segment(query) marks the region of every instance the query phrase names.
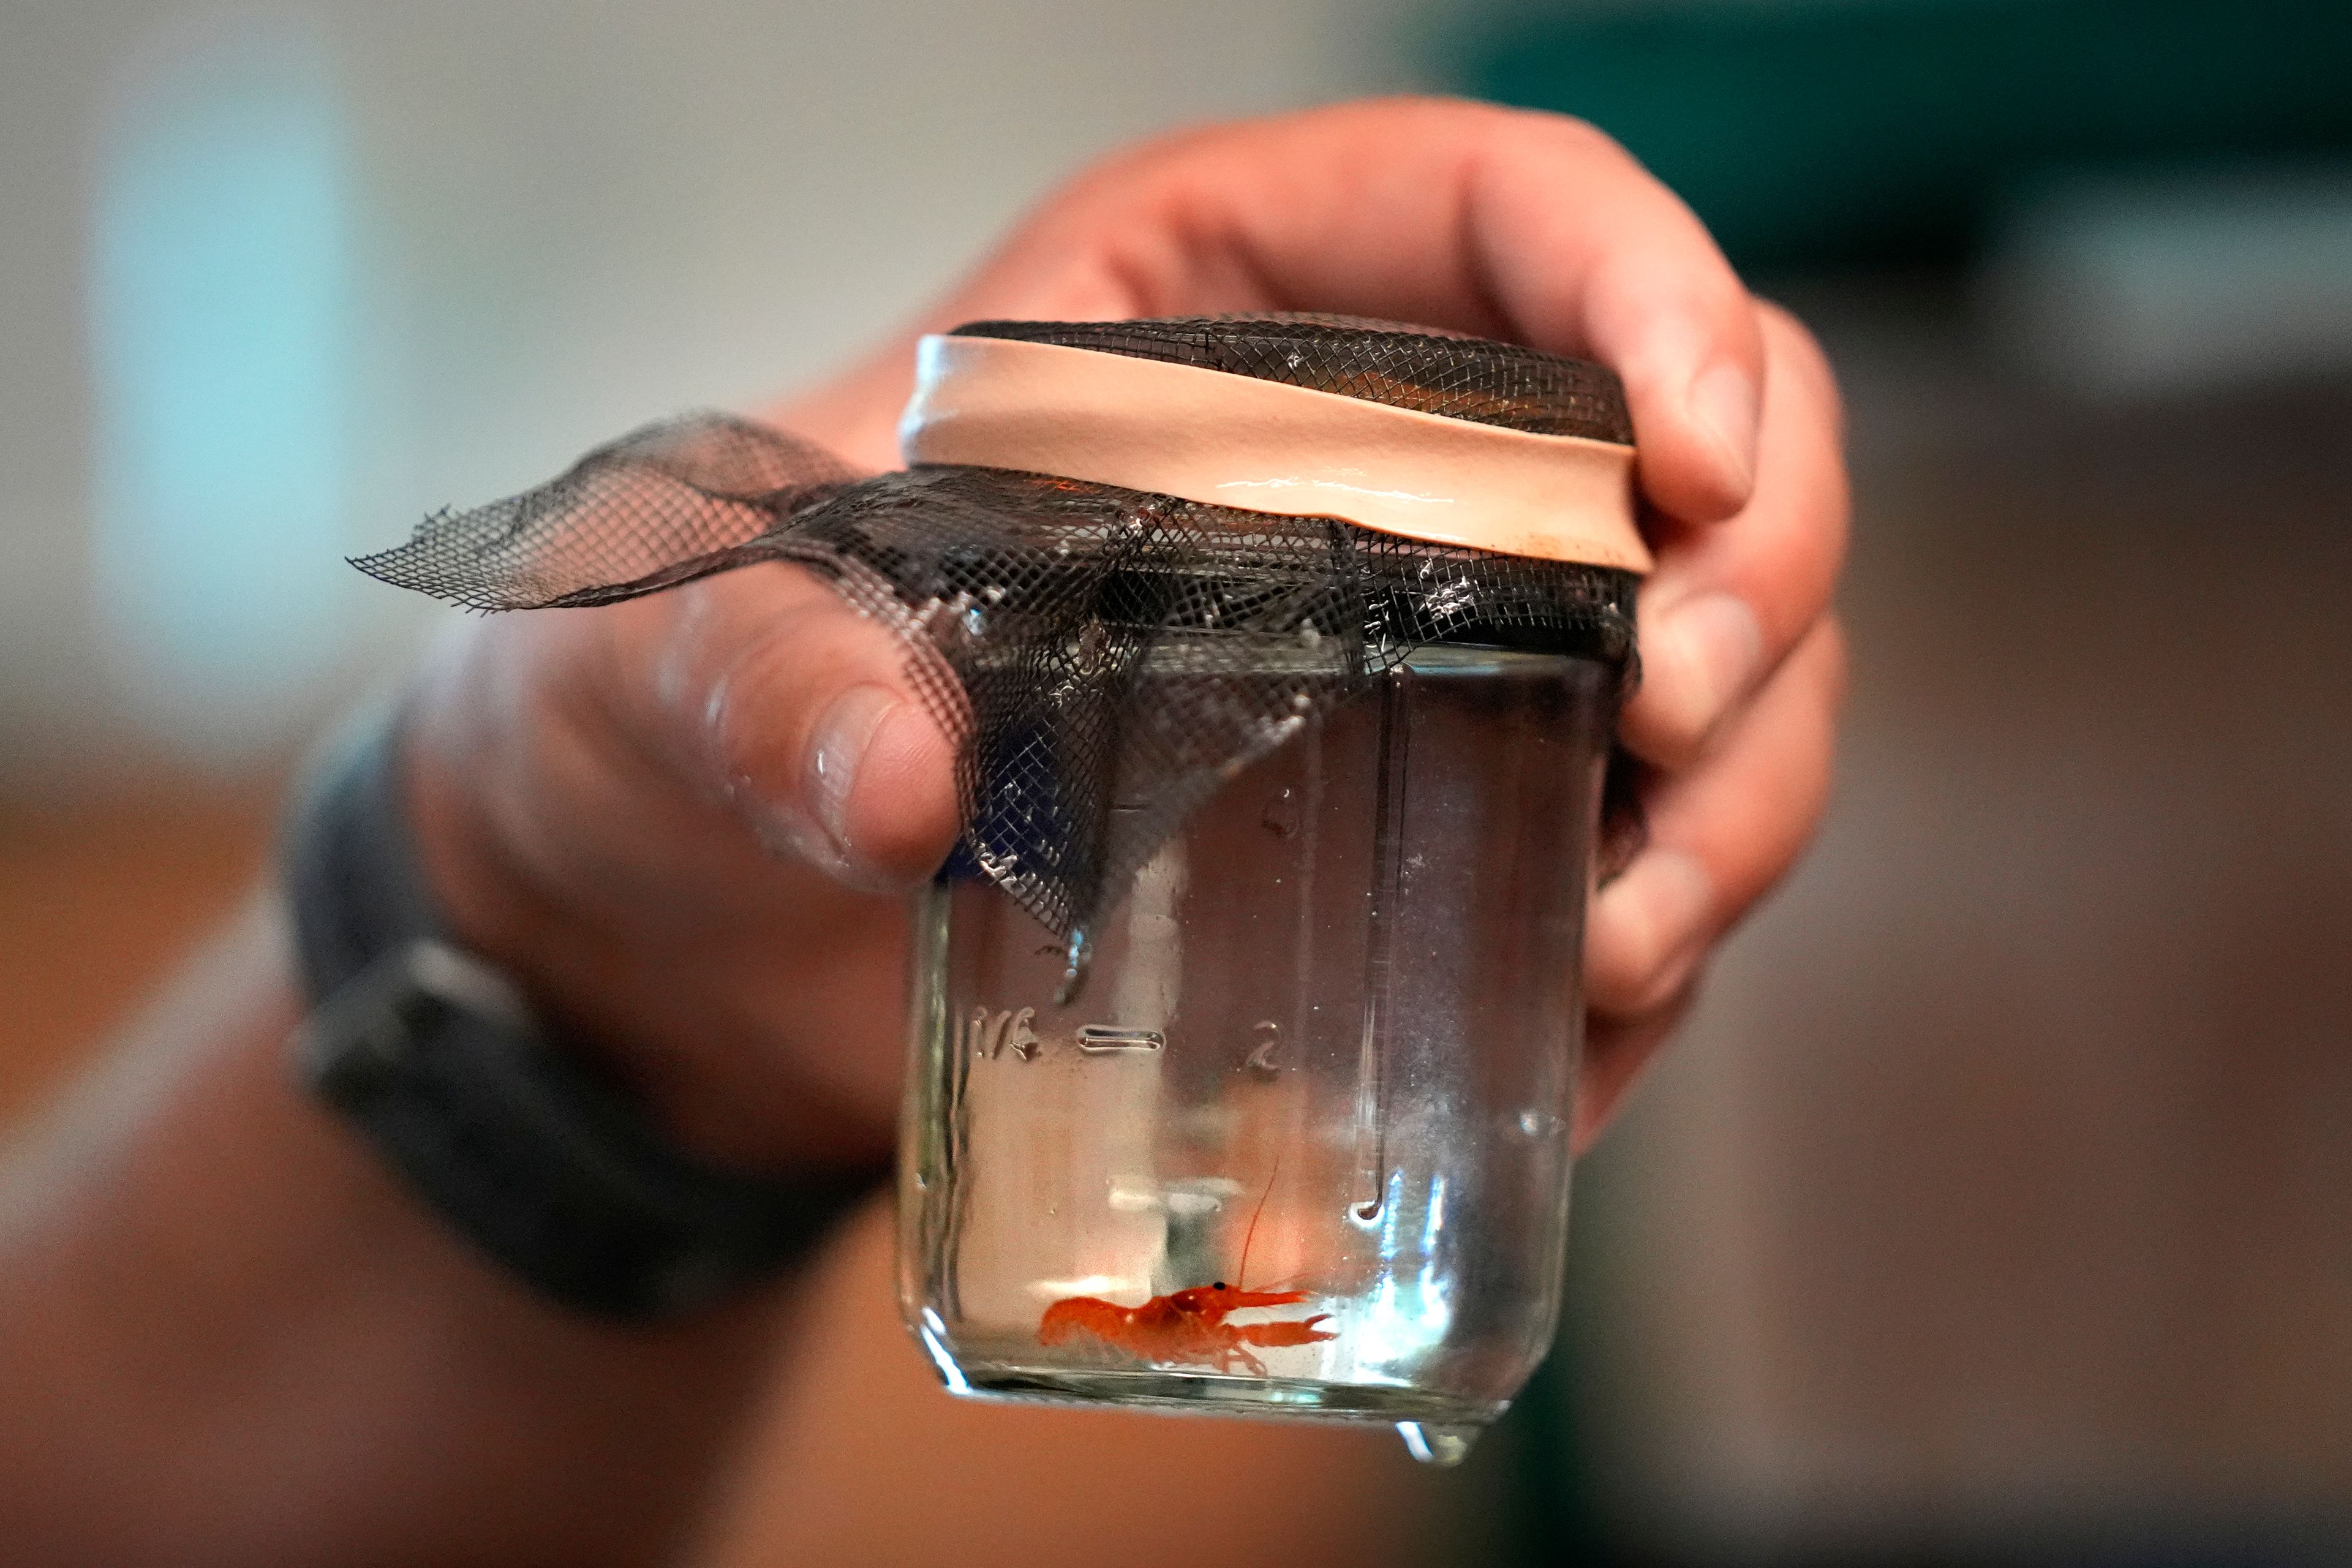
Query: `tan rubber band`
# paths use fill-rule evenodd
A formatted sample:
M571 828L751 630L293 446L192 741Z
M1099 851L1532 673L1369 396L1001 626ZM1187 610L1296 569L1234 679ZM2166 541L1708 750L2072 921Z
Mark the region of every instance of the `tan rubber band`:
M1390 534L1506 553L1648 572L1653 561L1635 523L1633 447L1580 437L1529 434L1213 370L1055 344L935 334L920 342L915 390L898 430L908 463L949 463L1028 470L1288 516L1335 516Z

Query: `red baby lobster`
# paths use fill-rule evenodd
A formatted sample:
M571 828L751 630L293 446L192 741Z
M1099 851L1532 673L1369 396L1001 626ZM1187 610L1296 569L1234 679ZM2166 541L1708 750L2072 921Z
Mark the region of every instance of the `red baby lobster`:
M1217 1280L1207 1286L1183 1289L1129 1309L1098 1298L1081 1296L1055 1300L1045 1313L1037 1335L1042 1345L1059 1345L1080 1332L1154 1363L1206 1363L1228 1373L1236 1361L1255 1376L1265 1377L1267 1369L1245 1346L1288 1347L1334 1340L1337 1334L1318 1327L1330 1314L1318 1313L1303 1321L1231 1325L1223 1321L1230 1313L1246 1309L1285 1306L1308 1299L1307 1290L1252 1291ZM1250 1244L1274 1183L1271 1177L1245 1237L1238 1279L1244 1278Z

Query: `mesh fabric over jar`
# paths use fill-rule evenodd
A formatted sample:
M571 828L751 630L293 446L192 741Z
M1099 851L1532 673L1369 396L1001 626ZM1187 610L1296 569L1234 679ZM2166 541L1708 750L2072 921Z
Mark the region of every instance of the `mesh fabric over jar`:
M935 464L861 479L809 443L714 414L650 427L598 449L548 485L487 507L427 518L408 543L355 563L381 579L482 610L607 604L760 560L803 564L905 640L909 680L954 744L964 822L953 868L990 879L1058 936L1088 927L1170 832L1228 778L1369 685L1418 645L1444 641L1579 654L1631 676L1635 577L1626 572L1422 543L1332 519L1278 516L1015 470ZM979 323L961 331L1159 357L1513 428L1624 440L1623 398L1606 370L1520 348L1328 318L1277 317L1099 323ZM1134 700L1144 661L1177 638L1196 678Z

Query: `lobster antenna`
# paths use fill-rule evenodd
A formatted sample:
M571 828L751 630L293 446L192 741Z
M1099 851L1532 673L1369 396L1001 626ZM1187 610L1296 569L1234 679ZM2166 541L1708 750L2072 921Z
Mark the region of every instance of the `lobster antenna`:
M1257 1226L1279 1173L1281 1154L1278 1150L1266 1186L1255 1209L1245 1235L1244 1249L1235 1279L1235 1290L1245 1289L1247 1260Z

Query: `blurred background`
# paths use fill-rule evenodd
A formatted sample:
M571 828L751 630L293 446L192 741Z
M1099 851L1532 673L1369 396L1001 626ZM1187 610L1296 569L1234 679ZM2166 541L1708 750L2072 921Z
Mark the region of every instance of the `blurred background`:
M1814 856L1725 954L1695 1025L1580 1178L1572 1314L1552 1364L1506 1427L1454 1475L1412 1475L1386 1437L976 1410L939 1398L893 1323L877 1215L828 1261L808 1343L713 1528L713 1563L1188 1563L1202 1552L1302 1563L2167 1564L2352 1562L2352 5L2265 0L1069 0L301 3L0 0L0 1119L26 1118L255 879L291 760L336 707L398 671L434 615L341 564L436 507L512 492L647 416L769 400L912 311L1060 176L1124 140L1188 121L1407 86L1470 93L1592 117L1688 196L1756 285L1792 303L1824 338L1848 391L1859 513L1847 588L1856 681L1838 800Z

